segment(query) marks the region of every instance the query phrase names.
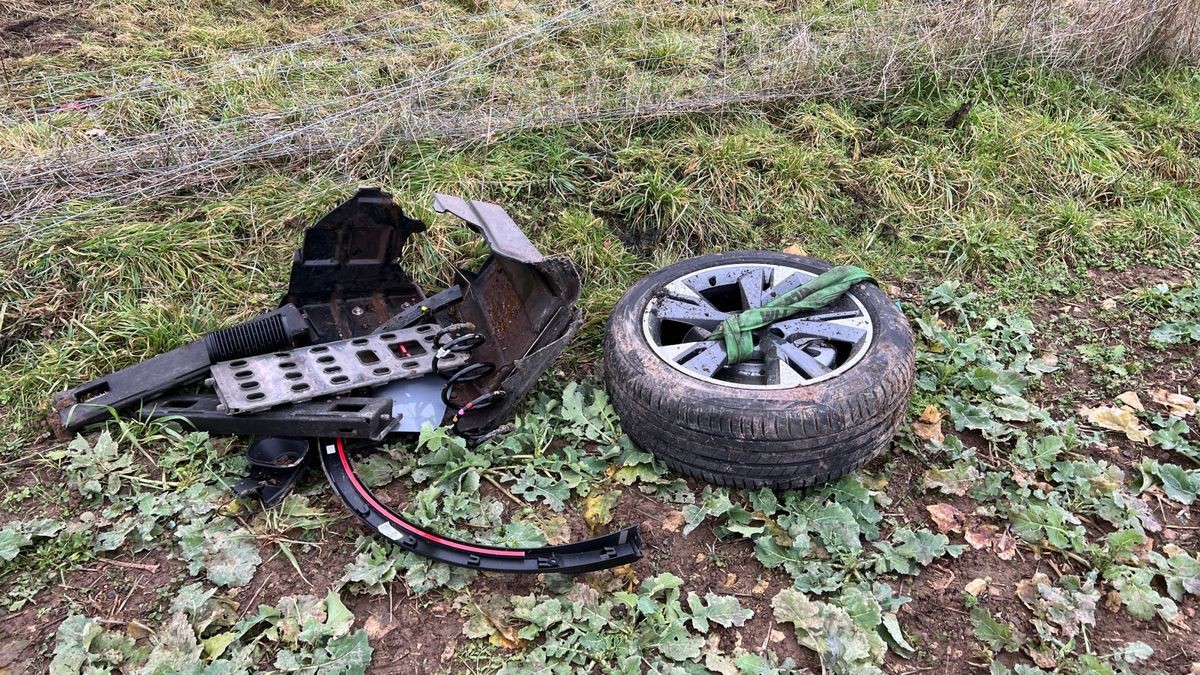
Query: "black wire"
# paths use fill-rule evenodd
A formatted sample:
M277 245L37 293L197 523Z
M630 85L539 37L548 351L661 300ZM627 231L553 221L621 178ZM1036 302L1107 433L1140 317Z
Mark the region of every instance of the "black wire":
M455 384L462 382L472 382L491 375L496 369L495 364L488 362L476 362L468 365L456 371L449 376L441 392L442 400L447 407L453 407L453 388Z
M481 346L485 341L484 336L478 333L469 333L458 336L444 344L438 344L444 332L436 337L433 345L436 350L431 361L431 368L434 372L438 372L438 361L445 358L453 353L469 352Z
M479 410L491 407L495 405L505 398L506 394L503 390L497 390L485 393L477 397L456 411L452 418L451 422L455 431L458 432L458 424L462 417L468 412L472 410Z

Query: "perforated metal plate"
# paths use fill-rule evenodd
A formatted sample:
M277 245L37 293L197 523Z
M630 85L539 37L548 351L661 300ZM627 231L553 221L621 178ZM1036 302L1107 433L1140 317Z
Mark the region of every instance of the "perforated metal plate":
M435 337L439 329L434 325L422 325L410 329L394 331L219 363L211 367L212 383L227 413L234 414L261 411L279 405L347 392L361 387L376 386L393 381L420 377L432 371ZM453 352L438 360L439 370L454 370L466 364L470 357L464 352Z

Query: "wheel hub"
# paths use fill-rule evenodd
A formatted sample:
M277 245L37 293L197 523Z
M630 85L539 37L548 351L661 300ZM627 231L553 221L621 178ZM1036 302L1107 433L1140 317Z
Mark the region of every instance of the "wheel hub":
M863 305L850 293L822 308L803 311L753 332L753 353L745 362L729 365L723 341L707 339L730 314L761 306L817 277L815 273L788 265L744 263L715 266L680 276L657 289L643 313L644 336L656 355L674 368L697 379L743 388L789 388L832 379L847 370L860 360L872 343L873 324Z

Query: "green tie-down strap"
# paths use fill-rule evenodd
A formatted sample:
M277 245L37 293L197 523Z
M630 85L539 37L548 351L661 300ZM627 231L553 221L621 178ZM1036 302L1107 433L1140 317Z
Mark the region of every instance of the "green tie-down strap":
M724 339L727 355L727 365L737 364L749 358L753 351L753 331L795 314L803 310L823 307L838 299L854 284L865 281L873 281L872 277L863 269L853 266L837 266L814 278L805 284L774 299L761 307L748 309L729 316L707 339Z

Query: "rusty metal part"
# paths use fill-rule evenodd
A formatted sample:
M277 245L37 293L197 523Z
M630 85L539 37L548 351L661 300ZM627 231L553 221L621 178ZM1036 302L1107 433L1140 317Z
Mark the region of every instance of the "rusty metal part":
M494 373L455 388L462 405L491 391L505 391L504 401L485 409L467 411L456 426L465 435L480 435L494 429L508 417L578 330L582 322L581 314L575 306L581 291L580 276L568 259L544 257L507 214L498 205L439 194L433 204L436 211L455 215L484 237L493 252L478 273L460 275L464 299L450 311L458 320L474 324L487 339L474 353L473 361L491 363L497 367Z
M425 301L425 295L400 265L398 260L410 236L425 231L425 224L405 215L389 194L377 188L364 188L306 230L302 246L295 254L287 293L281 302L295 304L303 311L316 336L315 342L324 342L360 336L369 333L406 309Z

